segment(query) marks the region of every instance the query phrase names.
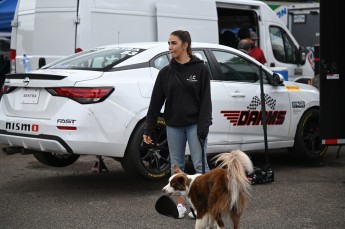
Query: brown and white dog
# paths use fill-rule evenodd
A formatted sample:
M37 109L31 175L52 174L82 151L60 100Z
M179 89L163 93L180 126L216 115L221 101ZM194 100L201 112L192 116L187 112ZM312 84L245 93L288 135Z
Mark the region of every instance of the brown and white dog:
M224 228L224 223L222 217L228 213L233 223L234 229L238 229L241 215L246 207L251 185L247 177L246 172L251 173L253 170L253 164L249 157L243 151L237 150L228 153L223 153L218 155L214 158L216 163L220 162L217 168L215 168L204 174L189 175L183 172L174 164L174 174L169 179L169 183L161 190L167 194L181 195L186 199L197 214L195 227L196 229L213 228Z

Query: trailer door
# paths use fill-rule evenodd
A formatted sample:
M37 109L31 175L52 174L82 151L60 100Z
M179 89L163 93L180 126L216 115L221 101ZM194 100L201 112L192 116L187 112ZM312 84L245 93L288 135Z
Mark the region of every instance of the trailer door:
M326 3L326 0L320 0L320 63L321 67L320 72L320 125L321 137L323 144L332 145L345 144L345 73L344 64L341 64L340 60L340 56L343 55L341 37L340 33L342 32L343 24L341 19L342 7L340 6L341 0L334 0L332 4Z

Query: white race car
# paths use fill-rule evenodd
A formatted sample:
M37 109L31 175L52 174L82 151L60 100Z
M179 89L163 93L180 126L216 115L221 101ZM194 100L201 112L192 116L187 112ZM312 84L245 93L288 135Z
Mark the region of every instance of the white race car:
M145 119L154 83L159 70L168 64L170 59L167 43L153 42L155 43L136 43L99 47L69 56L29 73L6 75L5 91L0 104L0 143L7 146L4 150L10 154L14 152L32 153L37 160L46 165L63 167L72 164L82 155L108 156L120 161L125 171L149 180L157 180L170 176L169 156L163 118L158 120L156 131L157 141L154 146L148 147L142 142ZM269 149L286 148L295 155L310 159L321 158L326 151L326 146L322 145L319 135L319 91L313 86L284 81L281 75L277 74L247 55L235 49L215 44L192 43L193 53L204 61L211 74L211 89L213 109L213 121L208 138L208 154L214 154L240 148L245 151L265 149L261 108L261 95L265 101L267 128L267 144ZM260 75L263 80L263 94L260 88ZM190 154L187 147L186 155Z

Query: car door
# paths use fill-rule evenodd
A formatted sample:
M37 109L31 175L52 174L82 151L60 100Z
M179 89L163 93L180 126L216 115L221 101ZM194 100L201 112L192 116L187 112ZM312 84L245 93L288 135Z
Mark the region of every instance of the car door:
M230 124L229 138L228 142L231 144L238 144L261 143L264 141L261 111L261 94L259 77L260 75L260 69L258 64L253 62L244 56L224 50L212 50L211 52L215 59L224 87L228 94L229 98L230 110L222 109L220 112L223 119L227 120ZM263 87L267 114L267 129L268 141L279 141L287 138L290 124L290 105L289 96L284 86L274 87L265 82ZM268 73L261 69L264 80Z
M228 144L228 135L230 128L230 123L222 118L220 111L224 109L230 109L229 98L227 91L225 89L222 81L218 80L215 71L214 66L211 66L210 63L209 56L207 56L205 50L201 49L194 49L193 54L197 56L199 59L203 60L206 66L209 70L211 75L211 88L212 110L212 124L210 127L210 131L208 137L208 145L209 147L208 152L213 150L217 151L216 148L218 148L218 152L220 150L226 150L221 148L224 147Z

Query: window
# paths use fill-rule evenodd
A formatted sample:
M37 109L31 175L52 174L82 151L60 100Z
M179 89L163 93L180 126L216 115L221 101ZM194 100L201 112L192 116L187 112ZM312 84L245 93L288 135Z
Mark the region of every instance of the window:
M144 49L121 47L116 47L118 48L106 49L101 48L99 49L94 49L81 52L65 58L53 63L45 68L58 69L77 69L86 70L84 69L91 70L102 70L108 67L114 66L131 57L145 50Z
M10 55L10 39L3 37L5 38L0 37L0 55L2 55L4 59L9 59Z
M169 64L169 60L167 55L163 55L158 57L154 60L153 64L153 68L154 67L159 70L160 70L164 67Z
M206 66L209 71L211 78L212 79L213 79L211 70L210 69L209 63L205 54L204 51L200 50L195 50L194 49L193 54L196 56L200 59L203 60Z
M166 55L161 55L157 57L153 60L153 67L159 70L160 70L164 67L169 64L171 57L171 55L169 54L164 54ZM200 59L204 61L205 64L211 75L211 79L212 79L212 75L210 69L209 63L204 52L205 51L199 50L193 50L193 54Z
M220 51L213 51L213 53L219 64L221 71L223 75L222 79L225 81L248 82L257 82L259 79L259 67L255 65L251 62L242 57L232 53Z
M242 33L243 29L249 29L253 31L259 31L257 22L260 21L256 12L259 8L252 6L247 9L235 9L228 8L226 3L217 3L218 24L219 30L219 43L221 44L238 49L238 41L243 38L244 34Z
M298 52L297 48L291 39L286 32L282 29L278 27L271 26L270 29L270 36L274 57L279 61L285 63L296 63L297 59L296 57Z

